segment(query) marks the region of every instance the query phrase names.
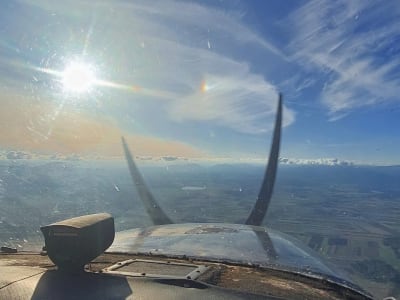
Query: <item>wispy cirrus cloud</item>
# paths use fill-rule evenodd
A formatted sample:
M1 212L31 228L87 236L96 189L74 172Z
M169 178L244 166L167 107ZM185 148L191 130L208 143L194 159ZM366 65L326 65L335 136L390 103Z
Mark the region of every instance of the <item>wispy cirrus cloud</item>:
M277 90L273 85L266 82L262 76L251 74L247 65L231 61L226 64L230 64L231 71L229 75L223 74L217 70L218 64L210 70L212 74L204 74L203 90L197 88L189 95L180 99L176 100L171 108L170 113L174 119L182 121L188 120L207 121L213 122L219 125L230 127L237 131L247 133L262 133L270 130L273 126L271 120L275 119L277 99ZM285 108L284 126L291 124L294 120L295 116L293 111Z
M288 16L288 25L293 29L292 40L287 49L291 56L292 60L301 65L305 70L316 72L322 75L325 81L321 94L321 102L328 107L331 120L335 120L344 116L352 110L357 108L379 104L383 102L398 101L398 88L400 84L400 79L395 73L399 71L400 55L400 48L396 42L400 37L400 7L398 1L382 1L378 2L358 1L329 1L311 0Z

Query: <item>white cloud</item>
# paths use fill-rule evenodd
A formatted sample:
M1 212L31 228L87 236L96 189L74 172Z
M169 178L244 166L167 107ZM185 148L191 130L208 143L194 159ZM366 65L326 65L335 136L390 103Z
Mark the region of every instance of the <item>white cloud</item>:
M398 88L400 84L400 78L394 74L399 65L398 48L396 40L400 37L400 7L398 1L383 1L379 2L357 1L322 1L316 0L309 2L291 14L288 19L289 25L293 30L293 39L288 48L293 60L300 64L304 69L316 71L325 76L327 80L321 94L321 101L328 107L332 121L339 118L353 109L366 106L375 105L383 102L398 100Z
M312 159L290 158L286 158L280 157L279 159L279 163L289 165L316 165L337 166L350 166L354 165L354 162L346 160L340 160L336 158L320 158Z
M215 60L215 73L204 76L205 91L202 91L198 88L187 96L177 100L174 104L171 111L172 117L178 120L188 120L211 121L217 124L227 126L240 132L253 133L261 133L271 129L274 124L270 121L275 118L277 101L277 93L275 88L258 75L251 74L246 65L228 61L223 62L226 68L229 66L231 75L217 74L221 72L217 70L221 65L222 62L217 56L209 60ZM294 112L285 108L284 115L284 126L291 124L294 120Z
M140 157L136 157L136 159L141 161L141 163L148 162L156 164L162 163L163 165L171 163L176 164L180 164L195 163L208 165L229 164L245 164L260 165L265 166L268 162L267 158L244 157L239 158L227 157L212 157L194 158L188 159L180 157L159 157L157 158L153 157L150 159ZM279 164L284 165L304 165L327 166L350 166L359 165L359 163L354 161L337 159L338 158L312 158L308 159L298 158L293 158L279 157Z

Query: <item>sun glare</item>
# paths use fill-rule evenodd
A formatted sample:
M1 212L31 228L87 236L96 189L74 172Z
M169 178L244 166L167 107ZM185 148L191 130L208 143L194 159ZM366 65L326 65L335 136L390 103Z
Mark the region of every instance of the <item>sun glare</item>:
M89 92L95 81L95 75L91 66L87 64L80 62L71 62L65 69L62 73L62 82L64 90L68 92L78 93Z

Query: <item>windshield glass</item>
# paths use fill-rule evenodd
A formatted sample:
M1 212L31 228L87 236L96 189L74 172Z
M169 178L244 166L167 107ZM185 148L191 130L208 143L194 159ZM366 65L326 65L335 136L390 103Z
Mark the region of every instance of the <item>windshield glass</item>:
M121 140L123 136L149 189L167 216L175 223L203 222L244 224L257 198L268 157L278 102L278 91L284 95L281 149L276 183L268 213L262 225L297 239L349 276L356 283L378 297L400 294L400 188L399 145L399 70L400 6L398 1L175 1L75 1L10 0L0 3L0 244L22 250L31 250L43 245L40 226L71 217L105 211L113 215L117 231L153 225L132 181Z

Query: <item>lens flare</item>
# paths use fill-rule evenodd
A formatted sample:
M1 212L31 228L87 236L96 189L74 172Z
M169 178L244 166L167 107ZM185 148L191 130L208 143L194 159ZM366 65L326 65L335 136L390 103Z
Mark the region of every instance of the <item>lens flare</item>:
M57 80L57 82L61 82L64 93L68 95L74 95L92 92L95 87L103 87L117 89L149 96L168 99L175 99L177 95L168 91L145 88L139 85L133 84L126 84L108 80L105 80L97 77L95 72L98 68L79 60L71 60L62 71L50 68L34 68L34 70L54 76Z

